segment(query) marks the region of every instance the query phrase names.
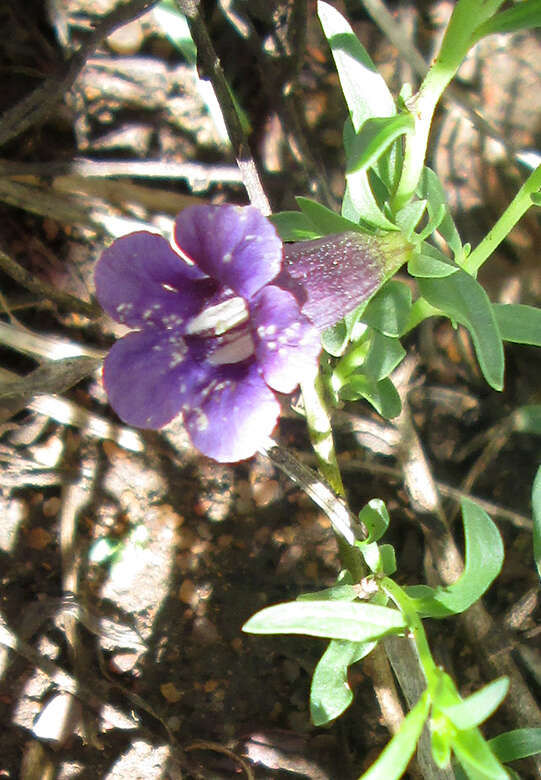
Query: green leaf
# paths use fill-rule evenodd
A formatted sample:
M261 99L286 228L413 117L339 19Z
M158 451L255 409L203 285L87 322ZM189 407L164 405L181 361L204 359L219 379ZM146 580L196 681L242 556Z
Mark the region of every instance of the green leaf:
M497 323L503 340L510 342L541 346L541 309L535 307L522 304L498 304L492 304Z
M369 350L363 365L363 372L377 381L379 381L389 376L396 367L403 359L406 353L399 340L382 334L378 331L374 331Z
M352 601L356 599L358 595L357 591L353 585L349 584L339 584L323 590L301 594L297 598L297 600L306 601L313 600L311 601L329 600Z
M263 634L300 634L333 639L344 639L354 642L365 642L377 639L390 633L399 633L405 628L406 624L402 615L397 610L386 607L353 602L331 601L297 601L280 604L263 609L247 621L243 628L247 633Z
M385 534L390 522L390 518L384 501L380 499L371 499L362 509L359 513L359 522L364 525L368 533L366 543L376 542Z
M375 542L370 543L366 542L358 542L357 545L369 569L375 574L388 576L396 571L396 560L394 548L390 545L384 544L379 545Z
M410 289L406 284L392 279L384 285L369 302L360 319L366 324L385 335L392 337L398 337L403 333L408 323L412 303Z
M492 715L499 706L507 694L510 680L506 677L502 677L488 684L459 703L448 706L442 706L441 710L449 719L458 730L463 730L477 727Z
M346 186L342 207L342 215L350 220L359 222L365 229L395 230L396 226L384 216L377 204L369 184L366 171L360 171L347 177Z
M485 36L497 33L511 33L519 30L523 30L541 26L541 4L540 0L523 0L512 7L497 14L479 26L473 34L472 43L475 43Z
M427 201L423 200L413 200L406 204L395 216L396 223L409 241L414 234L415 229L425 213Z
M488 744L477 729L468 729L457 733L452 742L452 748L458 760L470 778L474 780L509 780L507 772L492 752Z
M501 390L503 386L504 358L502 341L491 303L482 286L471 276L460 269L454 274L443 279L420 278L418 282L421 293L428 302L467 328L471 335L481 369L488 384L496 390Z
M535 728L522 728L502 733L489 741L490 747L498 759L503 762L509 762L532 756L541 753L541 728Z
M446 587L429 588L425 586L413 586L404 588L412 599L418 612L425 616L440 618L465 611L483 595L500 572L504 557L503 545L499 531L486 512L469 500L463 499L461 503L465 537L465 564L464 571L457 581Z
M401 411L401 402L397 391L390 379L386 378L378 382L367 376L361 373L356 373L347 378L347 382L339 391L340 397L344 400L349 400L353 401L363 398L369 402L376 410L380 415L386 419L391 419L399 415Z
M512 413L513 426L513 430L536 435L541 435L541 404L532 404L520 407Z
M334 357L338 357L343 354L349 340L347 327L345 321L342 320L323 331L321 338L321 342L324 350Z
M298 196L296 201L303 214L309 221L321 236L349 231L366 232L360 229L359 225L334 212L321 204L309 198Z
M308 219L306 215L299 211L284 211L272 215L269 219L274 225L282 241L298 241L311 239L320 237L322 234L315 229L312 221Z
M425 692L403 720L399 730L387 745L371 767L358 780L398 780L405 771L413 754L427 718L430 706L430 700L426 692Z
M407 267L408 271L412 276L424 278L441 278L449 276L457 272L460 268L453 264L442 252L428 244L424 243L420 254L414 255L410 260Z
M333 720L343 713L351 703L353 699L353 694L348 682L348 667L367 655L375 646L376 642L362 643L354 643L342 640L332 640L316 667L312 680L310 696L310 709L312 722L316 726L321 726Z
M173 0L162 0L153 10L153 16L155 21L170 41L184 56L188 64L195 66L197 58L197 51L190 32L188 23L185 16L181 13Z
M330 5L320 1L318 5L318 15L333 55L342 89L349 111L354 133L358 132L363 123L369 118L390 116L395 113L394 100L384 80L377 71L368 54L353 32L350 25L338 11ZM394 230L394 226L382 213L378 207L370 188L365 171L361 171L348 178L342 210L342 215L355 222L362 220L365 225L369 224L381 229Z
M532 488L532 501L533 523L533 551L535 564L540 578L541 578L541 465L537 471Z
M430 220L434 220L435 227L448 244L457 260L462 257L462 243L453 219L449 210L445 191L438 177L429 167L425 166L418 185L417 192L419 197L427 200L427 207Z
M347 173L350 174L374 166L379 159L394 142L401 136L412 132L414 125L413 115L409 113L402 113L393 116L377 117L370 118L365 121L356 135L348 153L348 164Z
M334 58L342 89L356 133L368 118L389 116L395 113L394 100L383 78L377 71L370 57L354 33L348 22L334 7L320 0L317 7L320 21Z

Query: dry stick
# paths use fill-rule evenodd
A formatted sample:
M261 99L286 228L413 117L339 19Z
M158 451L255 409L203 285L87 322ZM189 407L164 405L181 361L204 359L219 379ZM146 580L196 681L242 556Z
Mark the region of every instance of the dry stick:
M87 60L104 38L111 34L114 30L140 16L157 4L159 0L132 0L116 7L99 22L88 39L66 64L63 75L49 78L40 86L4 114L0 123L0 146L16 137L33 125L44 120L55 108L57 103L70 88L85 65Z
M89 318L95 318L100 315L101 309L94 303L88 303L76 297L42 281L21 266L0 248L0 270L4 272L27 289L41 297L48 299L69 310L83 315Z
M271 214L271 207L262 185L260 177L230 91L225 78L222 67L216 53L205 24L199 12L198 3L193 0L177 0L177 4L186 17L196 46L199 66L202 78L209 78L222 112L230 141L251 203L265 216Z

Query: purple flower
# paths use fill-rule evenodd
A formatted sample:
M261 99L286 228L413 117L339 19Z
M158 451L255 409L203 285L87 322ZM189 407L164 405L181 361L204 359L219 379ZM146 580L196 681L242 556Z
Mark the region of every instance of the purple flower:
M282 245L272 224L253 207L223 206L192 206L178 215L175 225L175 241L180 251L176 252L164 238L148 232L137 232L118 239L103 253L95 269L96 294L101 305L112 318L135 329L115 343L105 360L103 378L110 404L124 422L140 428L161 428L180 413L196 449L222 463L251 457L276 425L280 407L274 391L290 394L301 380L315 375L320 349L319 332L301 312L296 296L272 283L282 268Z

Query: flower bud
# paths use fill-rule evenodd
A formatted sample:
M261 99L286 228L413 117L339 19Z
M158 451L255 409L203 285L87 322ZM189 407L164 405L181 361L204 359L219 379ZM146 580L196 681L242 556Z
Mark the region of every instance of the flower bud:
M277 283L285 287L297 297L303 312L319 330L324 330L339 321L349 312L373 296L390 277L410 258L413 247L399 231L378 235L370 235L352 231L330 235L317 239L284 244L283 251L283 268Z

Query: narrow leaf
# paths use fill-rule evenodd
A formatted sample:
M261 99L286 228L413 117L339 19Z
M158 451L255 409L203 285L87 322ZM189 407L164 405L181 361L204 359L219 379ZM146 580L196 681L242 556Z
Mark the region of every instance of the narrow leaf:
M334 639L344 639L354 642L364 642L377 639L389 633L401 632L406 626L403 616L395 609L369 604L335 601L297 601L276 605L263 609L247 621L243 628L247 633L264 634L301 634Z
M395 113L394 100L383 78L377 71L370 57L354 33L346 19L332 6L320 0L318 4L318 14L323 30L333 54L341 85L356 133L367 118L389 116Z
M372 341L367 356L363 365L363 372L378 381L388 377L405 356L406 352L397 338L386 336L377 331L374 331Z
M374 648L376 643L354 643L342 640L332 640L316 667L312 680L310 696L310 709L312 722L316 726L321 726L333 720L343 713L351 703L353 699L353 693L348 682L348 667L368 654Z
M315 228L313 222L306 217L306 215L299 211L284 211L273 215L270 218L276 229L282 241L296 241L307 240L319 237L321 235Z
M462 730L474 728L478 726L491 716L499 706L507 694L509 686L509 679L503 676L485 686L459 703L445 707L440 708L458 730Z
M401 403L399 395L391 380L386 378L378 382L360 372L349 376L347 382L339 391L340 397L344 400L356 400L363 398L369 402L376 410L380 415L386 419L391 419L399 415L401 411Z
M541 728L531 728L523 728L505 732L490 740L489 744L492 750L499 760L503 762L510 762L541 753Z
M321 236L353 230L355 231L362 232L358 224L334 212L316 201L305 197L299 196L296 201L303 214Z
M414 752L428 715L430 704L430 699L425 691L404 719L399 730L387 745L368 771L361 776L358 780L398 780L405 771Z
M535 307L522 304L496 304L492 304L497 323L503 340L511 342L526 344L537 346L541 346L541 309Z
M530 29L541 26L541 4L540 0L523 0L512 7L497 14L478 27L473 36L473 43L477 42L483 37L497 33L511 33L520 30Z
M426 199L429 217L437 222L437 230L449 245L456 259L462 255L462 243L453 219L449 210L445 191L437 175L429 167L425 166L422 173L417 190L419 197Z
M414 602L416 608L422 615L439 618L463 612L480 598L500 572L504 557L503 545L499 531L486 512L469 500L463 499L461 503L465 537L465 570L456 582L446 587L429 588L425 586L412 586L405 589Z
M366 120L355 137L348 154L348 173L350 174L373 166L392 144L396 140L402 135L410 133L413 129L414 123L413 116L409 113L403 113L389 117L373 117Z
M470 729L459 732L452 741L452 746L454 753L469 777L474 777L480 780L509 780L508 774L496 757L478 729Z
M419 279L419 289L428 302L467 328L470 332L482 372L489 385L498 391L503 388L504 358L502 341L492 306L484 289L473 277L460 269L452 275L443 279Z
M385 534L390 522L390 518L384 501L380 499L371 499L362 509L359 513L359 521L366 527L368 534L366 541L368 543L377 541Z

